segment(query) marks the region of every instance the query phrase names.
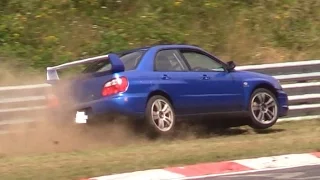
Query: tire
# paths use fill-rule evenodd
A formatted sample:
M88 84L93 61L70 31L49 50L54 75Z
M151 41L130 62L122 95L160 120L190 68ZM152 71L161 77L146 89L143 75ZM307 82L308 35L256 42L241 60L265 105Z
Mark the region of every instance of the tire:
M277 122L279 115L279 107L277 99L274 94L270 91L264 88L260 88L255 90L252 94L250 98L249 109L250 121L248 125L254 129L266 129L271 127Z
M150 98L147 103L145 114L145 118L147 127L147 132L150 137L165 136L172 135L174 131L176 120L174 109L172 105L169 101L169 100L164 97L159 95L155 95ZM158 107L161 106L160 110L159 111Z

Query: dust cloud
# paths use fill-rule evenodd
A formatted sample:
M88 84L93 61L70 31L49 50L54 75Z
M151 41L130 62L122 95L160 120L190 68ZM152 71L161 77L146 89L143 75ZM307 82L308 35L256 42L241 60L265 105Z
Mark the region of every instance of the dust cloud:
M96 126L78 125L73 124L73 118L67 118L61 119L61 114L49 114L48 111L40 110L38 111L22 112L0 113L0 154L5 155L20 153L36 153L59 152L79 150L109 146L124 145L135 141L140 138L134 131L130 122L122 120L108 121L108 117L105 123L100 123ZM27 72L19 71L10 67L5 65L1 65L0 70L0 86L13 86L25 84L36 84L45 82L45 73L34 73L29 76ZM47 92L42 92L38 90L33 90L23 91L0 91L0 101L6 99L28 96L38 96L47 95ZM11 108L32 107L38 104L34 102L22 103L0 103L0 110ZM62 98L67 102L72 102L72 99L68 97L67 91ZM16 123L22 121L30 120L32 122L24 123ZM42 102L44 106L47 102Z
M106 123L103 125L93 127L83 126L82 125L78 126L57 124L51 122L38 120L30 128L30 125L24 125L16 126L6 129L11 133L0 136L0 154L33 153L62 152L80 150L110 146L114 146L125 145L139 139L139 138L134 135L126 124L116 123Z

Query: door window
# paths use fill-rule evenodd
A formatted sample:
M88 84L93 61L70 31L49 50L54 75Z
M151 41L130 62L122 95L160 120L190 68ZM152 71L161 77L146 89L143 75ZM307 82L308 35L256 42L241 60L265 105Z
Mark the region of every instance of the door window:
M181 59L177 50L162 50L157 53L155 60L155 70L158 71L186 71L188 70L187 66L182 59Z
M191 70L194 71L224 71L223 65L215 60L208 56L198 52L188 51L181 51L182 54L190 66Z

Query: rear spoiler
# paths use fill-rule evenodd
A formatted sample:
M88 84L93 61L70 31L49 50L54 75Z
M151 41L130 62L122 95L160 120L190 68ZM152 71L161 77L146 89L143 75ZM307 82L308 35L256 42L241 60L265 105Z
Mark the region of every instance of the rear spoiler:
M118 56L119 55L113 54L106 54L108 55L99 56L71 62L67 63L52 67L47 67L47 81L52 81L59 80L59 76L58 75L57 70L65 69L73 66L83 64L90 63L103 60L109 60L111 64L111 69L113 73L121 72L125 70L124 64L123 63Z

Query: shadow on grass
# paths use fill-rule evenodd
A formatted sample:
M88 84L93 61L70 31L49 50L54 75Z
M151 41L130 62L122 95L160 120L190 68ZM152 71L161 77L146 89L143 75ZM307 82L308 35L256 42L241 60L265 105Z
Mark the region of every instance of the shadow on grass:
M282 132L286 130L283 129L266 129L262 130L253 130L255 133L260 134L268 134Z
M175 137L182 138L191 134L192 135L197 138L211 138L217 136L233 136L253 134L268 134L277 133L285 131L285 129L278 129L272 128L261 130L257 130L250 128L247 124L245 119L234 119L227 118L223 119L213 119L215 120L209 119L204 119L189 121L185 121L180 124L177 131L178 136Z

